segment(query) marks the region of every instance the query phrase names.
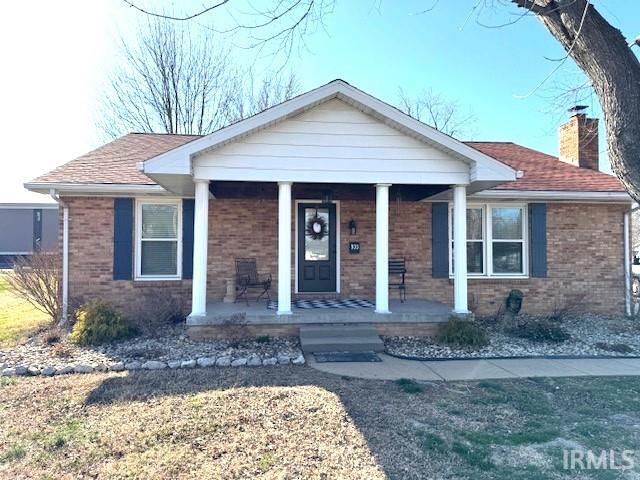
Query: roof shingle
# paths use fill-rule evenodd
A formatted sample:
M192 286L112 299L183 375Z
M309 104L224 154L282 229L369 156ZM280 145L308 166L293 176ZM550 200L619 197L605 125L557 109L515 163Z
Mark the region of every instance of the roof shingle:
M131 184L152 185L156 183L137 169L138 163L185 144L200 137L196 135L185 135L130 133L73 160L35 179L33 183ZM515 181L499 185L494 189L503 190L568 191L619 192L625 190L616 177L603 173L567 164L548 154L509 142L464 142L468 145L524 173L523 177Z
M152 185L156 183L138 170L137 163L151 158L196 139L201 137L194 135L151 134L130 133L79 157L33 180L34 183L74 183L97 184L131 184Z

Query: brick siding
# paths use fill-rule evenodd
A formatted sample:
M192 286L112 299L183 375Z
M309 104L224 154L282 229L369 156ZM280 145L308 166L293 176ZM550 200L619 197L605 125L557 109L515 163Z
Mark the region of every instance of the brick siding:
M622 313L624 303L623 264L623 212L627 206L622 205L550 203L547 208L548 278L510 279L469 279L470 302L479 314L491 314L497 310L510 290L516 287L524 292L524 311L533 313L550 311L557 305L579 302L584 310L605 313ZM188 309L191 295L191 281L113 281L112 276L113 250L113 198L68 197L64 200L70 207L69 244L70 253L69 289L71 298L75 303L98 297L108 299L119 305L126 305L136 301L144 292L159 291L180 297ZM234 258L240 256L257 257L259 270L273 274L272 297L277 296L277 200L217 199L209 202L208 294L209 300L221 300L225 293L227 278L232 278L235 270ZM391 200L389 213L390 237L390 257L407 257L407 298L422 298L452 303L453 295L452 280L431 277L431 203L397 201ZM340 202L341 237L339 243L341 258L341 296L375 297L375 203L370 201L345 201ZM349 240L361 242L361 253L353 256L348 250ZM348 224L352 217L357 223L357 235L350 235ZM295 245L295 229L292 218L292 245ZM390 298L397 298L397 289L390 289ZM292 250L292 268L296 264Z

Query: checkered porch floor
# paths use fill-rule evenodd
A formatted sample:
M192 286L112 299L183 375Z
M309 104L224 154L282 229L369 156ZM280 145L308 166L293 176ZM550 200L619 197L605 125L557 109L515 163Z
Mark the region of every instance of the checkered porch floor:
M311 300L299 299L291 301L294 308L306 309L323 308L321 309L334 308L342 309L349 308L372 308L376 307L373 303L366 299L361 299L354 298L350 299L327 299ZM270 301L267 308L273 310L277 310L278 306L278 301Z

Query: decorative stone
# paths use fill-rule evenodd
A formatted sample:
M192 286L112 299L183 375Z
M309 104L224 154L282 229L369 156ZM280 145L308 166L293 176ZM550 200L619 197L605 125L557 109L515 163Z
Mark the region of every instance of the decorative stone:
M290 362L290 357L287 355L282 354L278 354L277 358L278 364L289 364Z
M305 359L304 355L300 354L300 355L291 360L291 363L298 365L306 364L305 363Z
M16 376L17 375L23 376L28 374L28 368L25 366L16 366L15 369Z
M28 366L28 375L35 376L40 375L41 372L40 369L34 366L30 366L29 368Z
M231 362L231 366L234 367L244 366L247 365L247 358L240 358L236 359Z
M278 359L274 357L271 357L263 359L263 365L267 366L271 365L275 365L278 363Z
M86 364L79 364L74 366L74 372L77 373L90 373L94 371L94 370L93 366Z
M142 369L151 370L157 370L166 368L168 366L163 362L159 361L149 360L142 364Z
M181 362L181 368L195 368L196 364L197 364L196 360L186 360Z
M138 370L142 367L142 363L138 361L130 361L132 362L125 363L125 369L128 370Z
M106 364L102 363L99 363L94 365L94 369L95 371L104 372L108 369Z
M171 369L177 369L181 367L181 364L182 362L178 360L179 361L171 361L167 362L168 367Z
M56 373L59 375L73 373L74 371L74 367L70 365L67 365L63 367L59 369L58 369Z
M219 367L228 367L231 365L232 359L230 356L222 356L217 359L216 364Z
M42 371L42 375L47 376L52 376L56 374L56 368L52 366L46 366Z
M16 371L15 368L6 368L2 370L2 376L14 376L16 375Z
M197 365L201 367L210 367L215 365L217 360L213 357L201 357L197 359Z
M259 355L255 354L253 354L248 357L247 361L247 365L250 366L258 366L262 365L262 361Z
M109 367L111 371L118 372L123 371L125 368L125 364L122 362L118 362L111 364L110 367Z

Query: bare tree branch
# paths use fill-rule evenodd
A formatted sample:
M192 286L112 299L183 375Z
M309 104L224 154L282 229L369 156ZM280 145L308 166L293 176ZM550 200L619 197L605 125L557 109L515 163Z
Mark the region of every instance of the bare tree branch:
M35 253L27 257L18 257L15 262L13 270L3 276L16 295L24 299L39 311L49 315L52 320L61 321L62 304L59 289L60 257L54 254L40 253Z
M419 95L414 97L409 96L401 87L398 90L398 109L418 120L423 122L448 135L459 138L463 136L471 136L475 130L476 116L470 112L464 113L457 102L448 99L442 95L435 92L431 89L426 90Z
M177 21L186 21L190 20L207 13L228 3L231 0L223 0L215 4L205 8L193 14L181 17L178 17L170 15L148 11L128 0L122 0L130 7L135 9L142 13L153 17L160 18Z
M298 84L294 76L275 75L265 77L259 85L254 81L251 72L243 71L232 63L229 49L209 36L196 36L188 27L163 18L154 18L141 25L135 40L121 39L121 51L122 59L112 74L102 100L102 111L98 126L108 137L116 137L130 131L181 134L207 134L229 123L256 112L256 108L265 108L285 100L297 93Z

